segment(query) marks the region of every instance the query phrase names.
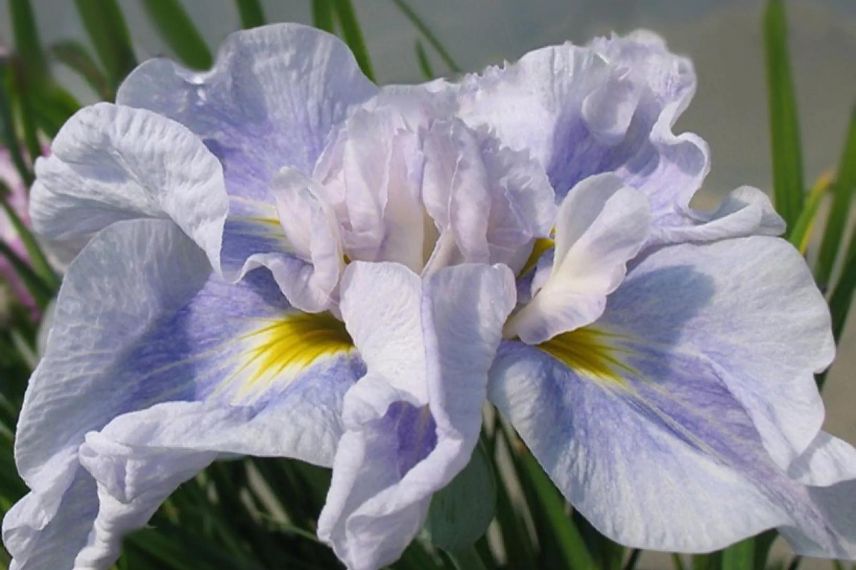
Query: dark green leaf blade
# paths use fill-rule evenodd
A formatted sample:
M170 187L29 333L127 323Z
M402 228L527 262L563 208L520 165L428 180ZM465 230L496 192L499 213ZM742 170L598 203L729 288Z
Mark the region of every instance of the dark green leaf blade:
M75 41L69 40L56 43L50 47L50 52L53 57L79 74L101 98L107 100L112 99L112 91L108 80L98 67L83 45Z
M852 112L842 157L841 157L835 182L831 186L833 198L815 270L815 276L821 287L828 285L831 278L836 259L840 250L850 212L853 195L856 191L856 105Z
M754 570L754 548L755 550L754 538L749 538L730 546L722 551L721 558L721 570Z
M803 196L803 182L802 155L795 92L792 78L787 41L787 22L783 0L768 0L764 18L764 31L766 58L770 130L773 170L774 199L777 210L781 214L790 230L796 222L802 208Z
M241 24L242 28L247 29L264 25L266 21L263 9L259 0L236 0Z
M23 62L29 79L35 81L44 80L48 75L47 59L42 49L35 18L29 0L10 0L9 6L16 51Z
M313 24L315 27L326 31L332 33L334 32L334 18L331 0L312 0L312 6Z
M116 90L123 79L137 64L127 26L116 0L76 0L77 11L89 36L98 58L105 72L112 91Z
M370 58L358 20L351 0L332 0L335 10L335 14L345 40L352 51L358 64L363 72L369 79L374 80L374 73Z
M435 50L451 71L460 73L461 69L430 28L420 16L403 0L391 0L399 9L423 35L428 42Z
M494 515L496 502L496 482L490 462L482 445L478 445L475 449L469 463L448 485L433 495L424 528L430 536L434 545L452 553L464 551L472 546L486 531Z
M213 62L211 53L200 33L183 7L178 0L142 0L147 13L159 34L174 51L181 61L192 68L201 69L209 69Z

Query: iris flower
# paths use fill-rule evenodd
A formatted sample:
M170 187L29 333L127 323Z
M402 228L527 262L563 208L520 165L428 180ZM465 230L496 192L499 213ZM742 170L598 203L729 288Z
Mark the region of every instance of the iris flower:
M430 499L467 464L477 442L486 400L498 407L572 505L605 535L630 546L688 552L708 551L775 526L803 554L844 557L856 556L856 450L820 430L824 411L812 375L830 365L834 351L827 308L799 254L777 235L784 227L760 190L738 188L713 214L693 211L688 202L708 171L708 149L699 137L671 132L696 87L691 66L648 32L538 50L517 62L452 82L378 88L363 77L346 47L332 36L298 25L279 25L237 33L227 40L212 71L196 74L165 60L148 60L127 77L114 104L99 103L73 116L54 140L52 156L38 162L31 210L36 229L56 251L73 260L62 285L46 352L30 383L17 432L16 463L31 492L7 514L2 535L18 569L106 568L117 558L122 535L143 525L173 489L217 459L245 455L296 458L334 469L317 533L350 569L374 569L397 559L423 524Z

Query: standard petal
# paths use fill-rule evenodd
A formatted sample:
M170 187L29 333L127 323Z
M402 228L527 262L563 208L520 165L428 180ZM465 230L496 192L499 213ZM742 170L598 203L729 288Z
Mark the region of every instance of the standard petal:
M352 569L374 569L397 559L421 527L433 493L443 487L465 466L478 439L488 370L500 338L501 326L514 304L513 276L507 267L470 264L441 269L423 281L400 264L354 264L347 271L342 304L343 316L367 365L367 374L346 395L343 414L347 429L337 451L328 499L319 521L318 536L331 544L339 557Z
M494 366L490 397L508 417L544 467L573 504L599 529L623 544L660 550L701 551L716 549L774 526L796 526L827 553L839 552L835 525L809 489L785 473L817 435L824 411L812 375L830 363L833 349L827 309L800 256L781 239L753 237L699 245L671 246L652 253L631 270L622 286L610 296L606 312L592 327L561 335L537 348L510 345Z
M624 185L619 178L611 174L593 176L580 183L564 199L557 213L552 268L548 265L539 268L533 282L533 298L512 317L506 326L506 337L518 336L527 344L538 344L556 335L591 323L601 315L606 305L607 295L616 289L624 277L627 263L641 250L649 231L650 215L648 201L642 193Z
M280 168L289 165L309 175L326 143L331 130L345 117L348 107L372 97L378 89L363 76L346 45L334 36L310 27L296 24L277 24L231 34L222 45L214 67L208 72L192 72L167 60L155 59L144 63L131 73L119 89L117 100L120 104L149 109L182 123L199 136L223 163L230 195L270 204L269 183Z
M220 453L294 457L329 466L343 429L340 417L343 394L365 371L342 324L329 315L308 315L292 310L267 271L255 271L235 286L213 273L203 253L170 222L156 220L120 221L101 231L71 265L61 290L45 356L31 379L18 429L16 457L20 473L33 491L23 512L5 523L4 536L13 537L7 545L23 568L41 568L37 563L25 564L48 540L75 540L76 533L40 534L68 517L63 506L79 472L79 451L88 433L104 431L102 440L89 440L91 450L82 462L98 482L81 509L100 512L88 556L110 558L122 532L148 518L163 494ZM121 486L111 486L107 463L160 465L164 466L148 488L144 479L128 493L141 499L110 507ZM118 446L115 458L100 442ZM16 540L14 536L33 536L29 541ZM147 432L146 440L133 439ZM72 548L63 542L56 548Z
M613 171L628 184L643 191L649 198L655 220L666 219L686 206L709 170L708 148L704 141L692 134L673 135L671 127L689 102L695 89L695 77L690 62L668 52L662 40L651 33L639 32L624 38L601 39L582 49L568 44L532 51L516 63L500 68L489 68L480 75L466 77L459 87L460 114L468 124L490 127L505 145L517 150L527 150L546 170L559 198L563 197L576 183L594 174Z
M76 113L63 127L53 141L51 156L37 159L36 169L37 178L32 190L30 209L35 231L56 246L57 254L65 261L70 261L96 232L116 221L137 218L170 218L205 251L213 267L219 268L221 239L228 205L221 165L196 136L180 124L148 111L99 102Z

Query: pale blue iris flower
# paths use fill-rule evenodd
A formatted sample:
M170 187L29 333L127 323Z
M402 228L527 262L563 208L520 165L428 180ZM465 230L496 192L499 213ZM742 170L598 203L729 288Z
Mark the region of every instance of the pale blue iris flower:
M693 94L696 79L688 62L669 53L658 38L646 33L537 50L514 64L447 83L377 88L362 76L347 49L335 37L298 25L278 25L235 34L228 39L212 72L192 73L162 59L145 62L125 81L114 104L100 104L80 110L56 136L51 157L39 161L32 196L33 224L58 255L73 260L63 283L45 354L31 381L17 433L16 463L31 491L4 519L3 538L17 569L104 569L117 558L122 535L143 525L172 490L218 458L246 455L296 458L334 469L317 533L351 569L373 569L397 559L422 526L431 497L467 464L478 439L485 400L497 405L571 503L600 531L626 545L675 551L707 551L777 526L801 553L840 557L856 556L856 450L820 430L824 411L812 374L827 367L834 356L828 311L800 255L781 239L782 223L760 191L741 187L712 215L692 211L688 203L709 169L707 147L696 135L673 135L672 125Z

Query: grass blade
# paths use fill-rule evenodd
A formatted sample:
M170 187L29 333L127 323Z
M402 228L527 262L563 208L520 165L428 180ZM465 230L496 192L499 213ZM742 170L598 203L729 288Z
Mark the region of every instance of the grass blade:
M835 339L839 341L843 332L851 305L854 291L856 287L856 232L854 232L849 244L844 262L844 268L836 286L830 298L830 309L832 316L832 326Z
M236 0L241 24L242 28L246 29L261 26L266 23L266 19L264 15L263 9L259 0Z
M115 92L122 80L137 64L127 26L116 0L76 0L77 11L88 34L107 77L111 90Z
M178 0L142 0L144 6L158 33L174 51L178 58L188 66L198 69L207 69L211 67L213 62L211 52L189 16Z
M856 106L854 106L851 116L843 153L838 169L836 179L832 186L833 198L815 270L815 276L821 287L828 285L832 274L836 259L840 250L848 219L853 196L856 191Z
M425 79L430 80L434 78L435 74L425 50L421 42L417 39L415 46L415 51L420 69Z
M764 31L767 71L768 101L772 157L774 194L776 208L786 222L789 230L793 228L802 209L803 195L803 176L801 147L795 94L791 71L787 42L787 22L783 0L769 0L764 17Z
M374 80L375 77L370 59L359 23L351 0L332 0L338 22L343 34L345 40L352 51L362 71L369 79Z
M531 488L549 524L549 528L554 533L563 561L563 567L573 570L588 570L596 568L594 561L587 549L583 538L565 511L565 501L536 460L530 453L526 452L520 455L521 476L525 479L525 483ZM543 532L548 529L539 529Z
M418 14L403 0L391 0L425 38L428 43L432 46L451 71L460 73L461 69L430 28Z
M8 95L7 87L10 83L8 66L4 63L0 63L0 140L10 154L14 165L24 183L29 187L34 179L34 175L24 159L23 153L14 126L11 101Z
M50 53L54 58L79 74L98 95L101 99L108 100L113 99L113 92L109 81L89 54L84 46L78 42L69 40L56 43L50 49Z
M755 562L754 557L754 538L750 538L737 543L723 550L721 556L721 570L754 570L754 566Z
M16 52L23 62L30 80L43 80L48 74L47 60L42 49L34 16L29 0L10 0L9 4L11 21L15 44Z
M820 176L809 193L808 198L795 224L791 230L788 239L802 254L806 253L819 208L832 182L832 178L831 174L827 173Z
M324 30L331 33L334 33L334 19L331 0L312 0L312 5L313 25L317 28Z

